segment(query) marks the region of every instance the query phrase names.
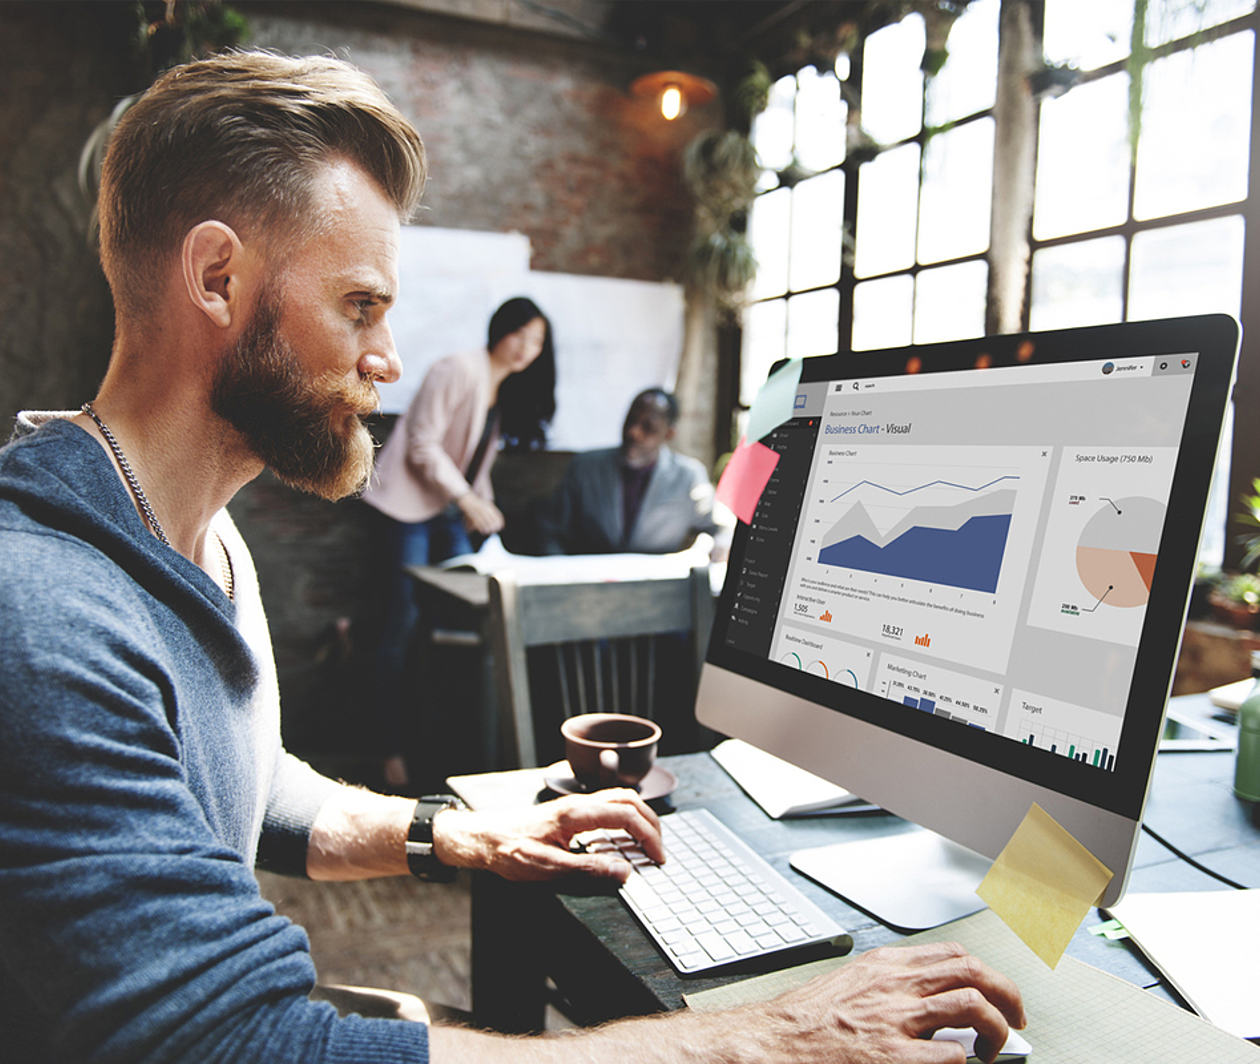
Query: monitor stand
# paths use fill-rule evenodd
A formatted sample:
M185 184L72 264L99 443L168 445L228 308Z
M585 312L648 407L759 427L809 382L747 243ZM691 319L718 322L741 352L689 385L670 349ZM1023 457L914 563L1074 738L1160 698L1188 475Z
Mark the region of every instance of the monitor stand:
M974 892L993 862L928 830L917 828L906 832L870 839L839 843L798 851L789 858L792 867L895 929L905 931L926 930L985 908L985 904Z

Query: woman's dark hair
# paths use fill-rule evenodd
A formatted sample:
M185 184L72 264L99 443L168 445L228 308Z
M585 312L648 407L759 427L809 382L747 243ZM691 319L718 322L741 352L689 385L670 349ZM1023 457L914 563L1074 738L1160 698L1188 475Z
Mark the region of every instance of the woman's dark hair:
M492 349L498 341L536 319L542 319L546 328L542 350L536 359L525 369L506 378L500 386L498 394L500 432L505 450L540 450L545 448L547 430L555 412L555 390L556 374L552 328L549 320L532 300L524 297L516 297L505 301L490 318L487 347Z

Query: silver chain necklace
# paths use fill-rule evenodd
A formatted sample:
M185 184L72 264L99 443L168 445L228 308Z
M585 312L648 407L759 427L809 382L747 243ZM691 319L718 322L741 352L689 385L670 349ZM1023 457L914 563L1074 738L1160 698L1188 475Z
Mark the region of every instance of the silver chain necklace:
M93 408L91 402L82 404L81 409L97 426L114 456L134 497L155 537L165 546L170 546L170 542L120 445L112 432ZM214 535L220 558L220 566L226 594L230 600L234 599L234 573L226 547L216 531Z
M96 412L90 402L85 402L81 409L96 425L109 446L146 520L157 539L165 546L170 546L170 542L126 457L113 433Z

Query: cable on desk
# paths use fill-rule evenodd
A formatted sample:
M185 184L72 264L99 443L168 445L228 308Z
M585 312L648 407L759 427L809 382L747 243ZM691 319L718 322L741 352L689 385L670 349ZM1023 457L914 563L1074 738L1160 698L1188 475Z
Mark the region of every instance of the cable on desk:
M1166 848L1179 858L1200 871L1235 889L1246 890L1250 888L1206 866L1180 849L1154 830L1148 824L1142 823L1142 830L1146 832L1157 842Z

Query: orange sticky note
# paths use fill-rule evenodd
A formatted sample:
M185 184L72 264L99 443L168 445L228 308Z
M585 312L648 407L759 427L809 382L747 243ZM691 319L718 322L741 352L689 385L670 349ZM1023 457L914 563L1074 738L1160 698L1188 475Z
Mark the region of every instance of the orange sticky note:
M1113 877L1113 873L1035 802L975 892L1051 969L1057 965L1072 936Z
M727 506L745 524L751 523L759 499L780 457L776 451L756 441L750 443L743 439L732 454L719 480L716 490L716 498Z

